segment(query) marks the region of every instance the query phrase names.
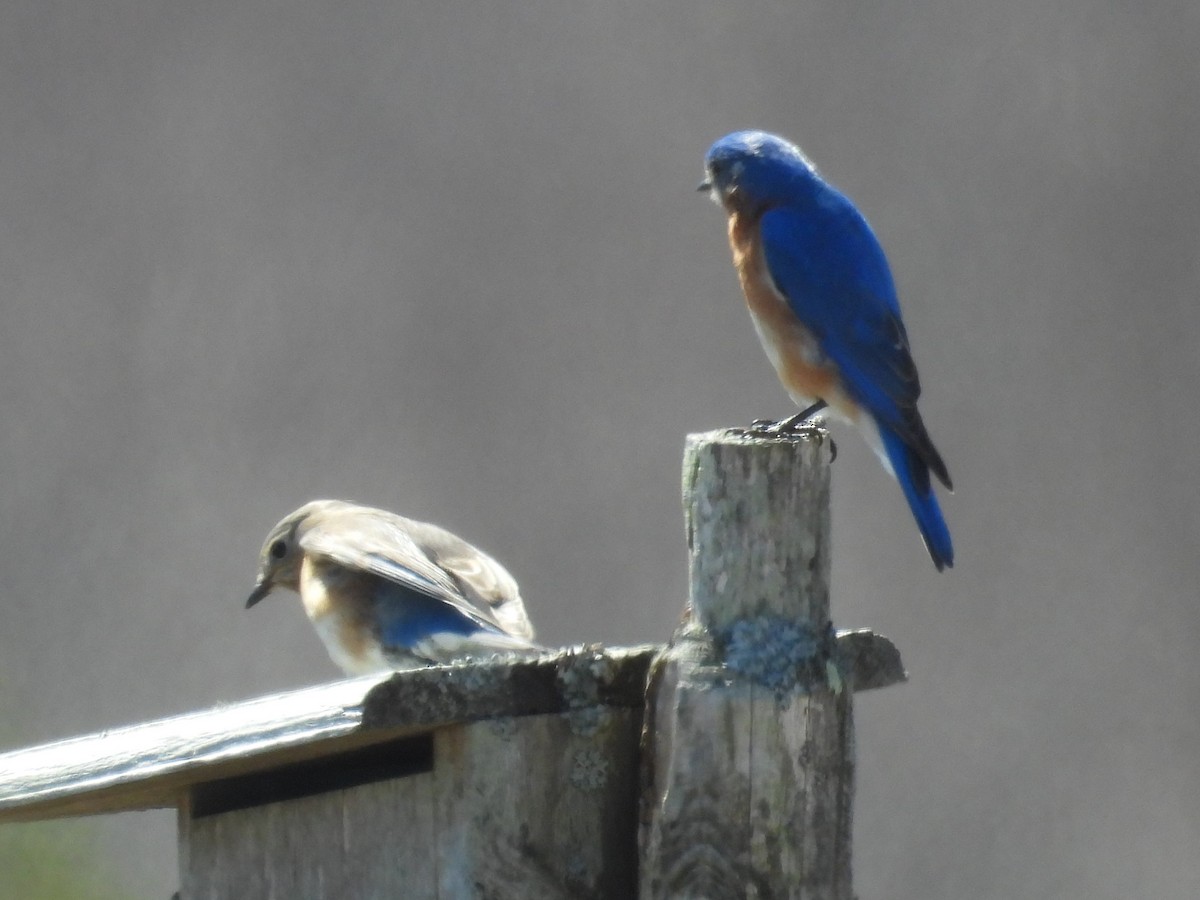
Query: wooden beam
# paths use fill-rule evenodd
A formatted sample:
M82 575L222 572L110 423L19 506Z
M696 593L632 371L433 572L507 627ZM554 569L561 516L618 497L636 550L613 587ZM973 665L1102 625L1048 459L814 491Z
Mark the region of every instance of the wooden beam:
M41 746L0 754L0 823L174 806L194 787L358 749L444 726L494 718L564 712L584 706L642 707L646 671L655 648L605 649L593 645L547 654L534 660L500 660L414 670L345 680Z
M851 698L853 690L884 686L905 677L898 653L886 638L863 631L834 636L829 613L829 441L825 431L814 428L793 434L768 436L731 431L689 436L684 465L684 501L690 565L690 615L652 667L644 734L640 898L767 897L813 900L851 900L850 835L854 764Z
M198 818L185 809L180 812L181 900L235 900L246 897L327 898L334 897L479 898L569 900L635 897L636 887L637 752L642 720L641 709L590 706L573 712L502 719L438 728L433 735L433 760L429 771Z

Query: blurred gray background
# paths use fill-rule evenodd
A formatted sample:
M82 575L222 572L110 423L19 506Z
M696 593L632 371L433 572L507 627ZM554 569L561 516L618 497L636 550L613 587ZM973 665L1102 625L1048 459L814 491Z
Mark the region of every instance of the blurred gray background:
M678 478L685 434L793 411L753 336L730 263L722 213L694 191L708 144L734 128L763 127L793 137L869 217L889 252L925 387L922 410L959 488L944 504L958 546L957 569L936 574L899 493L855 434L836 431L834 609L839 626L874 626L902 647L912 683L860 698L855 880L863 900L1184 897L1200 896L1200 694L1195 387L1200 370L1200 181L1195 170L1200 129L1200 8L1193 2L729 2L215 2L171 4L126 0L9 0L0 23L0 739L16 747L330 679L339 675L289 594L243 612L260 542L277 518L314 496L352 498L444 524L503 559L517 576L544 641L624 644L666 639L687 592ZM172 814L119 816L64 828L0 827L0 848L37 840L98 881L77 895L166 898L176 885Z

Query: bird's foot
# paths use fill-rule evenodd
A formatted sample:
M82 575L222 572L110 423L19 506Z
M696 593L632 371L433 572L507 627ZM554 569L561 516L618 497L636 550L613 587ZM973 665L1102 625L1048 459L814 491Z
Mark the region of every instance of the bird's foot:
M779 436L793 434L812 426L816 423L802 420L796 422L795 417L782 420L762 419L756 419L744 430L748 433L769 436Z
M823 401L818 401L797 414L782 420L756 419L745 429L745 433L769 436L795 434L805 429L817 427L822 420L817 415L826 408L827 404ZM838 447L832 437L828 437L830 449L830 464L837 459Z
M767 433L778 424L775 420L763 418L754 420L745 431L755 433Z
M803 428L815 426L814 417L828 406L825 401L818 401L796 414L783 420L775 421L767 419L757 419L752 422L749 429L752 432L777 435L795 433Z

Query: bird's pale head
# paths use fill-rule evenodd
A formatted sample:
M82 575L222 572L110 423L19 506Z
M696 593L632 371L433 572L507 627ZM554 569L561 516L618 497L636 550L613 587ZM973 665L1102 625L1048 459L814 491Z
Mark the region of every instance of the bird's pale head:
M299 545L305 526L315 516L320 516L346 504L340 501L328 500L316 500L308 503L283 518L271 529L260 551L258 577L254 588L246 602L246 608L252 607L278 587L298 591L303 553Z
M796 199L820 182L814 166L796 145L778 136L762 131L738 131L722 137L712 145L705 158L706 177L699 189L709 191L713 199L729 211L754 209Z

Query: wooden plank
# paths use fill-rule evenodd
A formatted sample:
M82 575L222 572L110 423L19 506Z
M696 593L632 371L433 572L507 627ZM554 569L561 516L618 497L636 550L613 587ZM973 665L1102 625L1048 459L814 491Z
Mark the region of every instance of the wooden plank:
M640 709L589 706L564 714L508 718L440 728L434 733L434 764L431 772L200 818L181 813L181 900L230 900L247 897L325 898L332 897L477 898L505 900L633 897L635 889L638 740L642 722Z
M350 897L403 897L418 900L437 898L437 833L433 827L435 778L431 772L196 819L180 810L180 900L219 900L262 897L315 898Z
M805 900L852 900L850 861L850 816L853 792L852 690L887 685L905 677L899 655L885 638L860 631L834 636L829 613L829 448L825 432L815 428L798 434L766 437L734 431L690 436L683 469L692 615L652 666L644 739L640 887L640 898L801 898Z
M446 836L441 848L440 898L486 897L495 900L581 900L636 896L638 747L642 724L641 710L590 707L566 715L514 719L512 729L479 725L437 733L439 757L453 763L439 770L439 833Z
M343 752L444 725L496 717L551 713L573 708L586 696L587 702L638 708L642 705L645 676L654 648L604 649L594 646L569 649L530 660L498 660L350 679L41 746L0 754L0 822L175 806L192 786Z
M359 727L365 695L381 680L380 676L347 680L113 730L0 755L0 821L16 821L99 812L110 812L175 805L181 789L190 784L194 773L203 771L213 778L248 770L252 759L273 763L294 756L287 751L347 738Z

